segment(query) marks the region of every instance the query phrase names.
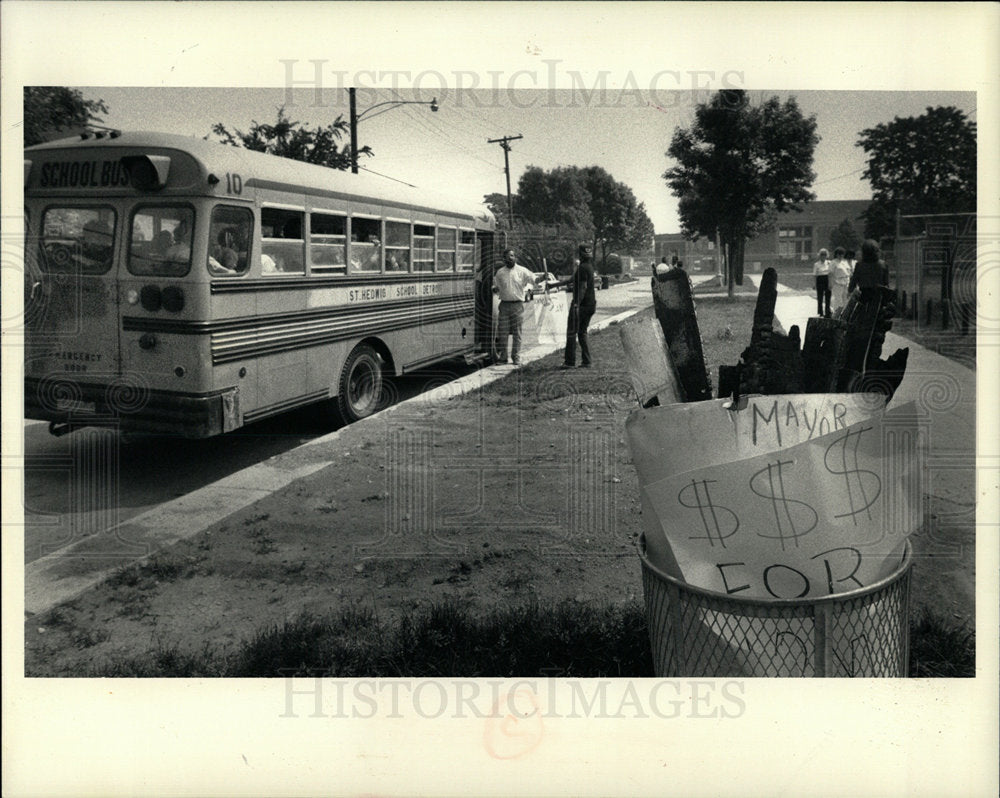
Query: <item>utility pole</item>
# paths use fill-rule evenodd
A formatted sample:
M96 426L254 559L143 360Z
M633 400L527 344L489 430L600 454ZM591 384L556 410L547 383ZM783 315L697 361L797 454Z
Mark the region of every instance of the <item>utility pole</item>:
M508 227L513 230L513 212L510 179L509 160L510 142L524 137L520 134L515 136L505 136L501 138L488 140L488 143L499 143L504 151L505 157L505 166L506 184L508 204Z
M349 90L350 135L351 170L354 174L358 174L357 122L356 103L356 90L352 86Z

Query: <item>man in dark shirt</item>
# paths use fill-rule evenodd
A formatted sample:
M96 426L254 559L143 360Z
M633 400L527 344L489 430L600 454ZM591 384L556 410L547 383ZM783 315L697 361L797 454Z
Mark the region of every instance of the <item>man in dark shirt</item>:
M581 356L581 367L591 367L591 361L587 329L596 309L596 304L592 250L590 244L581 244L579 248L579 264L571 277L551 287L570 285L572 293L568 317L566 347L562 368L575 368L576 344L579 340Z

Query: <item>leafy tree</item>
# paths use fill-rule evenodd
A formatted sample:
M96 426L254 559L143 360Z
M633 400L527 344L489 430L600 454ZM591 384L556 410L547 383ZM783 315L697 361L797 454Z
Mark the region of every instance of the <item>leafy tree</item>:
M23 92L24 110L24 146L29 146L66 135L91 123L99 123L103 121L97 114L105 114L109 111L103 100L86 100L79 90L53 86L40 86L38 87L25 87Z
M594 166L584 169L584 183L590 198L588 205L594 230L594 251L596 255L600 244L602 266L606 265L609 251L620 250L631 253L638 253L648 250L653 234L653 226L646 213L644 205L638 202L632 190L627 186L614 180L610 174L600 167Z
M600 253L603 263L608 253L617 249L632 253L647 251L653 232L653 227L643 206L629 187L617 181L605 170L596 166L582 168L571 166L546 171L538 167L528 167L519 180L515 210L522 223L537 225L558 225L564 238L591 241L595 254Z
M585 186L581 170L576 167L558 167L548 172L538 167L529 166L521 176L518 183L516 213L527 221L560 226L576 231L583 239L591 239L593 235L593 223L589 206L590 197Z
M497 223L498 229L509 229L510 225L508 223L509 215L508 202L506 194L495 192L483 196L483 201L495 216ZM512 203L516 208L518 204L518 198L515 193L512 197Z
M873 203L865 215L866 222L865 235L876 239L894 234L896 210L902 214L972 212L976 211L977 125L956 107L927 107L925 113L917 117L901 118L861 131L857 145L863 148L868 158L868 165L863 175L872 185Z
M832 251L841 246L845 251L852 251L859 253L862 241L861 237L855 228L850 218L846 218L830 233L830 246Z
M815 175L811 167L817 141L815 116L804 117L794 97L783 103L775 96L754 107L743 90L723 90L695 108L695 122L688 128L676 128L667 155L678 163L662 175L678 200L683 234L692 241L704 236L713 238L718 230L729 273L729 291L732 296L734 283L742 283L743 252L746 241L772 228L776 211L801 210L798 204L815 198L809 190Z
M300 122L289 120L282 105L278 110L277 119L274 124L263 124L253 120L248 132L235 129L231 131L222 123L213 124L212 131L223 143L230 145L341 170L348 170L351 166L351 157L349 141L340 146L340 139L349 134L349 126L341 114L328 126L309 129ZM368 146L359 148L359 155L371 156L373 152Z

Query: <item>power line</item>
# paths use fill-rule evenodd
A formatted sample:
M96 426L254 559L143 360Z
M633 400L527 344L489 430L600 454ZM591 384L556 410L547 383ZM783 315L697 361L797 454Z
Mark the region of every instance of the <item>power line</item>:
M448 142L451 146L456 147L465 152L470 156L492 166L492 162L480 156L470 149L451 137L435 123L428 119L411 115L407 109L403 109L408 118L430 133L439 137ZM394 92L398 98L398 93Z
M417 188L418 187L407 182L384 174L368 168L368 167L358 165L360 170L361 169L372 174L400 183L413 188Z
M846 177L863 172L866 167L863 167L847 173L815 183L814 185L820 185L838 180L842 178Z

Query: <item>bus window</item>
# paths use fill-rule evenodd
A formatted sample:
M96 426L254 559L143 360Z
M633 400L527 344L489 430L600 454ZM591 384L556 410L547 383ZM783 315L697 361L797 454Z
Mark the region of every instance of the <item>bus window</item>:
M402 222L386 221L385 226L386 271L405 271L409 270L410 250L410 227L409 223Z
M249 245L252 229L252 212L246 208L219 205L213 209L210 227L208 265L209 272L213 275L239 275L247 273L249 266Z
M427 225L414 225L413 254L413 261L414 271L434 271L435 264L434 247L434 227Z
M300 211L266 207L261 209L262 267L264 273L279 273L304 274L304 257L305 241L303 236L304 224L304 213Z
M136 209L133 215L129 248L128 269L133 275L178 277L188 274L191 262L191 247L194 213L191 208L174 206L147 206Z
M309 219L310 229L310 263L312 273L346 273L346 216L312 212Z
M460 239L458 247L458 271L466 272L472 271L475 263L475 232L467 229L460 231Z
M46 209L42 219L41 256L41 268L47 272L101 274L108 272L112 262L116 219L115 211L109 207L84 208L80 207L51 207Z
M456 230L452 228L438 228L437 233L437 271L454 271L455 266L456 244Z
M350 258L352 271L367 272L381 272L381 265L382 251L380 237L380 220L374 219L352 217L351 224Z

